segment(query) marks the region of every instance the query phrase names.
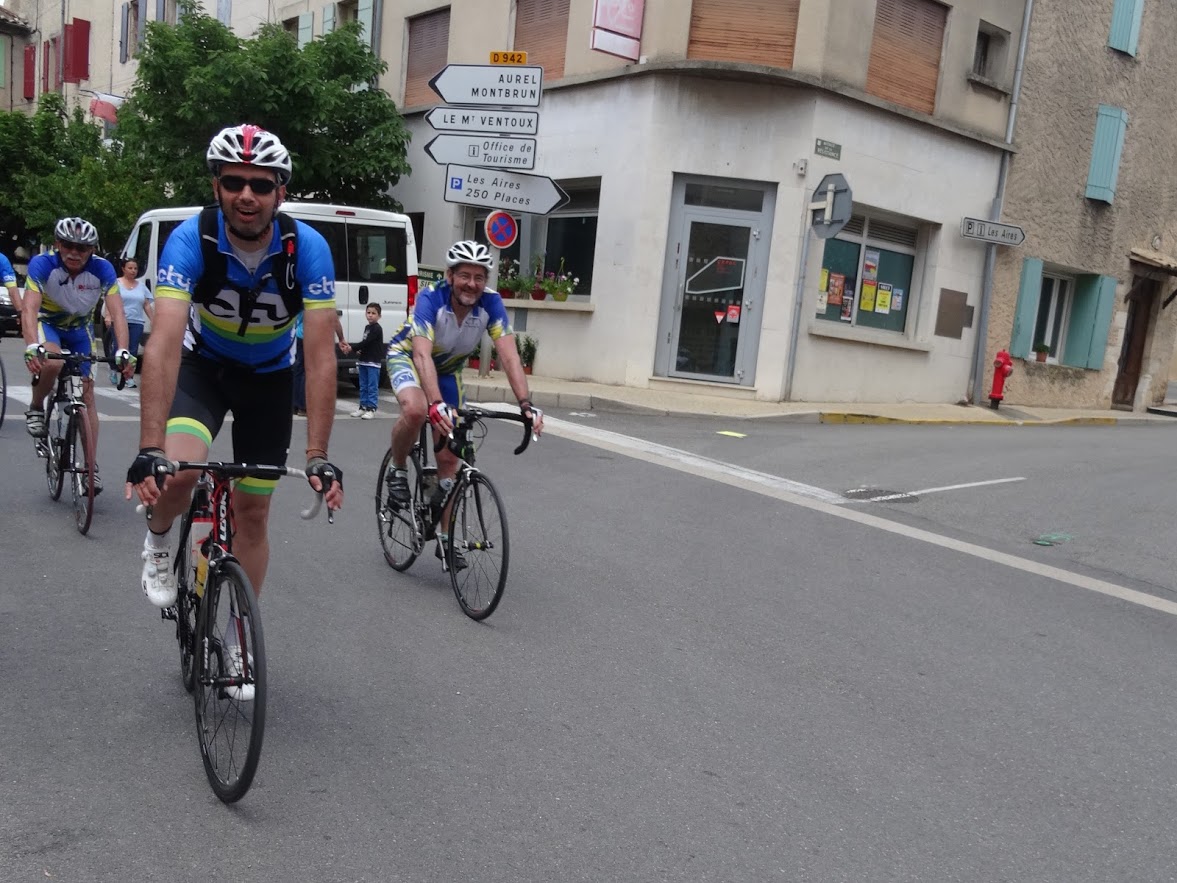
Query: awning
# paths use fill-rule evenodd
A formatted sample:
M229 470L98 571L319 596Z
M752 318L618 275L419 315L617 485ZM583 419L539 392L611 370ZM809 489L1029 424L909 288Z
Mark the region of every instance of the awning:
M1171 275L1177 275L1177 259L1151 249L1133 248L1130 253L1130 258L1135 261L1160 270Z

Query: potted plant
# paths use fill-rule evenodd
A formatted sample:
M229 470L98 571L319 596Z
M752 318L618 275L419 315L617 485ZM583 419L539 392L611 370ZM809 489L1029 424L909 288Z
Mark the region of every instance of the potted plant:
M563 256L560 260L558 272L553 273L549 272L544 278L542 285L546 293L551 295L553 301L565 301L579 283L579 279L564 270L565 262Z
M1048 356L1051 352L1052 347L1044 342L1040 342L1033 345L1032 349L1036 354L1036 358L1038 362L1045 362Z
M473 370L478 370L480 367L480 354L476 352L470 355L467 360L467 367Z
M509 258L502 258L499 263L499 274L497 286L497 290L503 298L513 298L519 296L523 279L519 273L519 262Z
M543 284L544 279L543 264L543 255L535 255L532 262L533 275L525 278L530 280L532 284L530 290L532 299L541 301L546 299L548 293Z
M533 336L525 334L519 334L516 339L516 343L525 374L531 374L534 360L537 348L537 340Z

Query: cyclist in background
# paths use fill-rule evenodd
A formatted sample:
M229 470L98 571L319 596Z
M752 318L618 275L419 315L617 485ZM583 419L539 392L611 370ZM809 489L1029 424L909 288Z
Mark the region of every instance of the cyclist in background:
M533 430L538 436L543 430L543 413L530 402L528 384L500 294L486 288L493 257L485 245L472 241L458 241L447 251L445 279L418 296L412 315L393 336L387 352L388 373L401 410L392 430L391 446L394 471L389 483L389 496L396 505L407 506L411 500L406 461L426 419L433 425L435 440L453 431L454 410L466 404L460 373L466 359L479 348L483 332L489 333L522 413L533 421ZM439 482L453 479L458 467L457 456L444 446L437 454ZM455 566L462 567L461 555L455 557ZM448 537L439 533L442 545L448 543ZM442 557L440 544L435 552Z
M152 333L147 343L142 378L140 451L128 472L126 496L134 489L143 503L154 508L143 548L142 587L150 602L163 609L175 604L177 590L170 554L172 524L187 508L198 473L190 471L164 477L161 487L154 476L172 460L203 461L227 414L233 412L233 459L238 462L285 466L292 433L292 355L295 318L303 313L307 379L307 474L313 490L326 492L327 507L337 510L343 502L342 472L326 460L334 414L336 386L334 272L332 257L323 236L301 221L293 221L294 242L284 240L277 216L292 170L289 153L275 135L251 124L222 129L212 140L206 154L216 204L216 253L222 268L206 268L198 214L172 232L160 257ZM268 520L275 480L240 480L233 498L236 552L256 592L261 593L269 561ZM283 296L273 271L281 254L295 255L291 271L297 303Z
M99 299L106 297L118 347L114 363L124 362L123 377L134 377L135 363L128 350L128 328L113 266L107 260L93 255L99 239L96 228L82 218L70 217L58 221L55 228L55 252L35 256L30 260L23 303L22 331L26 344L25 362L31 374L40 376L33 385L31 406L25 415L27 431L35 438L45 438L47 434L44 406L45 398L52 389L62 368L62 361L38 358L39 347L58 354L64 349L79 355L93 354L92 317ZM94 397L94 383L90 364L85 363L79 369L83 379L83 395L96 454L99 419ZM103 489L96 462L93 491L96 496Z
M17 284L17 278L12 264L5 255L0 254L0 284L7 288L11 305L19 320L22 312L22 301Z

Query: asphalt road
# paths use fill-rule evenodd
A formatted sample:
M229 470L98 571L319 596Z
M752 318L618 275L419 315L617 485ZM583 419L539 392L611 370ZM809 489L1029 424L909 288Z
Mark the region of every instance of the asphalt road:
M1177 435L1167 428L828 427L555 413L550 435L515 459L510 426L493 426L478 461L505 495L512 536L512 576L501 608L483 625L463 617L436 560L426 556L404 576L387 569L378 549L370 493L392 421L338 420L331 454L344 469L348 500L334 527L297 518L307 491L290 481L276 495L271 574L262 600L269 660L269 716L261 768L251 793L234 808L219 804L205 782L172 635L137 587L142 520L113 490L136 445L135 392L102 397L101 459L107 484L89 537L77 535L68 503L52 503L19 419L0 427L0 688L0 880L484 881L743 880L1103 881L1172 879L1177 842L1173 821L1177 606L1171 605L1175 503L1167 469ZM865 488L864 497L913 494L881 502L847 500L843 492ZM12 377L14 347L0 346Z

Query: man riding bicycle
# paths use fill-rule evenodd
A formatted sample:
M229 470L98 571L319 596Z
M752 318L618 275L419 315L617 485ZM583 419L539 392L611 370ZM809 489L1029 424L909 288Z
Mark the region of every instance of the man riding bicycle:
M198 473L190 471L167 476L160 485L154 476L172 460L203 461L227 414L233 412L233 459L238 462L284 466L292 434L292 364L294 321L303 312L307 381L307 475L313 490L326 492L327 507L338 510L343 501L342 472L326 460L334 414L336 386L334 268L324 237L306 224L277 216L292 170L289 153L275 135L251 124L222 129L211 141L206 155L217 208L208 210L216 231L203 233L199 214L180 225L170 236L160 256L152 334L146 348L142 380L141 449L128 472L126 496L134 489L143 503L154 508L143 550L142 589L152 603L163 609L175 604L177 590L170 553L170 533L174 520L187 509ZM268 520L275 480L242 479L233 498L236 552L256 592L260 594L269 561Z
M29 263L23 304L22 331L26 343L25 362L30 373L39 377L33 386L30 408L25 413L27 432L39 440L47 436L44 403L62 369L62 361L39 358L40 349L59 354L65 349L76 354L89 356L93 353L92 318L97 303L105 295L118 347L114 364L121 364L124 377L134 376L135 362L128 350L128 328L113 266L103 258L93 255L99 239L97 229L83 218L67 217L58 221L55 227L55 252L35 256ZM94 446L97 451L99 417L94 396L94 384L90 363L83 363L79 370L83 380L83 397ZM97 495L103 488L95 462L93 494Z
M447 251L445 279L418 296L412 315L393 336L387 354L388 373L401 410L392 430L391 446L394 471L388 485L391 502L405 508L411 500L406 461L426 419L433 425L435 440L453 431L453 410L466 404L460 372L467 358L478 349L484 332L489 333L522 413L532 419L535 434L543 432L543 413L530 402L528 384L501 296L486 287L493 258L486 246L473 241L458 241ZM457 456L444 446L437 454L439 482L453 479L458 467ZM442 545L449 544L447 535L439 533L438 557L444 559ZM455 568L464 566L463 556L455 551Z

